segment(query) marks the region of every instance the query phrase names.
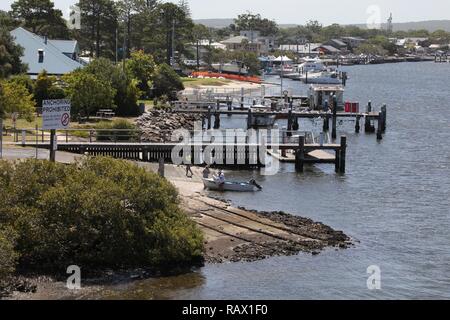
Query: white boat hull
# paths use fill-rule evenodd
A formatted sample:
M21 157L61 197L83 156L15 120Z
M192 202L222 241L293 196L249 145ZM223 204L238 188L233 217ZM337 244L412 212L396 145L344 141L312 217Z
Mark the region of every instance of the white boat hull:
M223 191L245 192L253 192L258 190L258 188L254 185L249 183L243 182L231 182L227 181L223 184L221 184L213 179L203 179L204 187L210 190Z

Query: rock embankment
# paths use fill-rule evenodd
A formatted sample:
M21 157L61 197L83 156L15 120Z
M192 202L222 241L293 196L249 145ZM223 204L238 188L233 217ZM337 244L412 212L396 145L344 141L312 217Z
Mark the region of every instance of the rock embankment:
M201 116L199 115L172 113L171 111L159 110L153 110L144 114L136 120L136 124L142 133L141 137L141 141L146 142L164 142L173 141L172 136L175 130L179 129L183 129L192 131L194 128L194 123L197 121L201 121Z

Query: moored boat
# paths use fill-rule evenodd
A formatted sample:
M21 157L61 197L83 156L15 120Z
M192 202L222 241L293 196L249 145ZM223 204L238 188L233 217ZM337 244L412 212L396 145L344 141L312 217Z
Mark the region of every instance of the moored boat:
M223 191L246 192L254 192L262 189L262 187L257 184L253 179L248 182L236 182L226 181L222 183L212 178L206 179L204 177L203 181L205 188L210 190Z

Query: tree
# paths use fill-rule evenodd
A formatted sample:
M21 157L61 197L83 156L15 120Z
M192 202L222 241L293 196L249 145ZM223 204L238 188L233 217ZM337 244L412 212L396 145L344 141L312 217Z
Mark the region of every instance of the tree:
M2 29L6 29L8 31L12 30L21 24L20 23L20 22L16 20L8 13L4 11L0 10L0 26Z
M275 21L264 18L262 18L260 14L255 14L249 12L239 15L234 21L235 26L237 31L259 31L262 36L275 36L278 32L278 27Z
M102 81L93 75L87 72L78 70L62 77L67 86L66 89L66 95L70 98L72 107L72 114L85 116L88 117L100 109L115 109L114 101L115 91L110 85L109 83Z
M23 54L23 48L15 44L10 34L7 30L2 28L0 31L0 79L5 78L13 74L17 74L27 71L27 66L21 63L21 58Z
M127 68L129 72L138 82L138 86L141 91L146 95L150 95L150 89L152 85L152 78L156 68L156 65L152 56L146 54L141 50L131 53L131 59L127 59Z
M209 39L211 42L211 33L210 31L205 25L201 24L195 24L193 28L192 33L194 42L196 45L196 54L195 54L197 62L197 71L200 67L200 41L202 40Z
M311 21L307 22L306 27L311 33L315 34L319 34L321 32L322 28L322 24L321 24L316 20L309 20Z
M382 56L387 54L387 51L382 48L382 46L369 43L364 43L359 46L359 47L355 49L355 53L357 54L376 55Z
M184 12L185 13L187 17L191 17L191 12L190 7L188 1L184 0L179 0L178 5Z
M24 27L29 29L34 33L44 36L48 36L54 38L66 38L68 34L68 30L66 22L61 11L54 8L54 3L50 0L17 0L11 4L11 15L16 19L22 21Z
M42 108L42 101L50 99L63 99L65 96L64 90L56 85L57 78L52 76L48 76L47 72L45 70L40 74L39 74L35 83L34 88L34 97L38 108Z
M126 30L126 48L122 48L125 52L124 56L129 57L131 51L132 45L132 37L131 35L133 31L133 24L134 26L133 20L137 14L138 10L142 9L145 3L143 0L120 0L117 4L120 19Z
M135 80L129 71L121 65L115 65L107 59L103 58L100 58L93 61L83 69L86 72L91 74L110 87L114 89L114 103L117 107L117 114L123 116L128 116L137 115L138 109L137 101L140 97L141 93L138 87L138 80Z
M173 69L173 68L168 65L164 63L158 66L153 80L154 86L154 92L155 96L159 97L165 95L166 95L171 99L175 99L178 91L184 90L184 86L181 79L178 75Z
M147 38L150 42L151 46L147 46L146 51L151 52L155 52L155 58L159 63L166 61L167 64L171 65L172 51L176 51L180 54L186 53L185 43L191 40L192 30L194 25L192 20L180 7L175 4L169 2L160 4L155 8L155 24L149 29L144 30L147 33L151 33L151 37ZM174 38L174 47L172 47L172 35Z
M18 113L20 118L23 118L31 122L34 118L35 106L35 102L33 98L33 95L29 93L27 88L19 83L12 81L8 81L4 80L0 82L1 91L0 89L0 114L4 116L7 114Z
M118 10L116 4L111 0L80 0L78 5L81 11L81 16L82 24L79 38L81 47L90 51L91 57L106 57L111 58L115 56L116 35L116 31L118 27Z
M42 270L53 272L65 270L66 266L75 264L87 271L110 269L150 268L160 270L183 266L190 267L202 263L203 239L202 234L194 222L181 209L176 188L171 183L155 174L126 161L117 160L101 157L91 157L76 164L66 165L44 161L32 160L12 162L0 161L0 213L1 227L7 226L13 229L14 234L0 232L0 267L4 266L7 272L14 266L15 257L11 250L12 246L20 254L19 269L31 271Z

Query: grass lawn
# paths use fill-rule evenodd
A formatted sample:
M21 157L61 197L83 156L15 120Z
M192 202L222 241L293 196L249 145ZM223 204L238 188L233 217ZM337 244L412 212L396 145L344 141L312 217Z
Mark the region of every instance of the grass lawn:
M34 121L30 122L29 122L24 119L17 119L16 124L16 128L34 129L36 125L37 124L39 128L42 127L42 118L40 117L35 117ZM13 123L11 119L12 118L7 118L3 120L3 126L8 129L12 129L13 127Z
M182 78L183 83L186 88L195 88L201 86L223 86L231 82L227 79L205 78L203 79L192 78Z

